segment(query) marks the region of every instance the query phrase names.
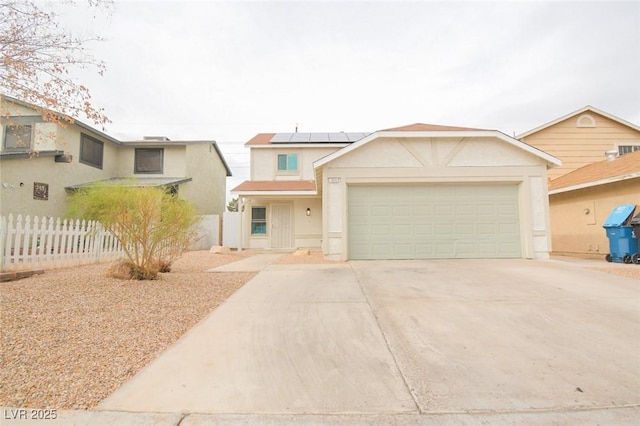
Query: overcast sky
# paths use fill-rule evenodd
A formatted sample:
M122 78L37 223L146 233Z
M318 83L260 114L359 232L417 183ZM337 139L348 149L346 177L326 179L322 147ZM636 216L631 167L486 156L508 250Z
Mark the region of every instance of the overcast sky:
M229 189L248 178L248 151L242 145L258 132L293 132L297 123L299 131L373 131L417 122L496 129L510 135L519 134L588 105L640 125L640 1L496 2L361 2L313 2L127 1L117 0L111 17L84 15L78 10L66 10L63 18L70 29L79 32L90 31L106 40L91 45L93 53L105 62L108 69L103 78L91 73L77 74L90 88L96 106L104 107L111 121L105 132L125 140L160 134L173 139L212 139L218 141L235 177L228 182Z

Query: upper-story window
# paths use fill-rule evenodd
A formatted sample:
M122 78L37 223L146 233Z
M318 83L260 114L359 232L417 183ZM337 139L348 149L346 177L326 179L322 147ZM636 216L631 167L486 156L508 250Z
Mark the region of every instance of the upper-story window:
M163 154L164 150L161 148L137 148L135 151L135 164L134 173L163 174Z
M640 151L640 145L619 145L618 148L619 154L622 155L637 151Z
M80 156L80 162L97 168L102 169L103 167L103 157L104 143L96 139L84 134L81 135Z
M278 171L298 171L298 158L297 154L278 154L277 158L278 166Z
M11 124L6 126L4 141L4 150L11 151L18 151L29 150L32 145L32 126L25 124Z

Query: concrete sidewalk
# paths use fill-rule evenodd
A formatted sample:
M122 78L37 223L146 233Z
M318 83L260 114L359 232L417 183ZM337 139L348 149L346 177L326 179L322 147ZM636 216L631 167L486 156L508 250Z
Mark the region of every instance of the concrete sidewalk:
M288 254L283 252L275 252L271 253L261 253L241 260L208 270L207 272L256 272L264 269L278 259Z
M139 413L108 411L57 411L55 420L17 419L12 421L6 418L17 412L2 408L2 425L35 426L44 424L52 426L118 426L122 425L187 426L222 425L237 426L294 426L301 425L318 426L361 425L390 425L399 426L422 425L458 426L475 424L496 425L527 425L536 426L559 425L635 425L640 415L640 409L636 407L617 407L613 408L576 411L562 411L484 412L411 414L361 414L315 415L310 414L292 415L277 414L273 415L255 414Z

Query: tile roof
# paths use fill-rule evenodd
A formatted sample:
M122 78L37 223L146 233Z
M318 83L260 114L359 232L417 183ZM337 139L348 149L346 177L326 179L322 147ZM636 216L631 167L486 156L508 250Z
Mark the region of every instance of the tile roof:
M465 127L447 126L430 124L420 123L415 123L410 125L380 130L383 131L472 131L485 130L487 129L469 128Z
M270 140L275 136L275 133L259 133L247 142L246 143L245 145L264 145L269 144Z
M560 190L564 188L568 190L573 187L586 187L623 180L632 177L640 177L640 150L636 152L625 154L612 161L605 160L587 165L555 179L550 182L549 187L549 191L564 192Z
M246 181L231 190L232 192L251 191L316 191L316 186L315 181L309 180L303 181Z

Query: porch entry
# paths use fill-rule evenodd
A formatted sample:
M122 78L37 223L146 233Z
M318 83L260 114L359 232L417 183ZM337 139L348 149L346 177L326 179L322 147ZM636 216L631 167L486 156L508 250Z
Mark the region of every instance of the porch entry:
M271 204L271 248L293 248L292 215L292 206L289 204Z

